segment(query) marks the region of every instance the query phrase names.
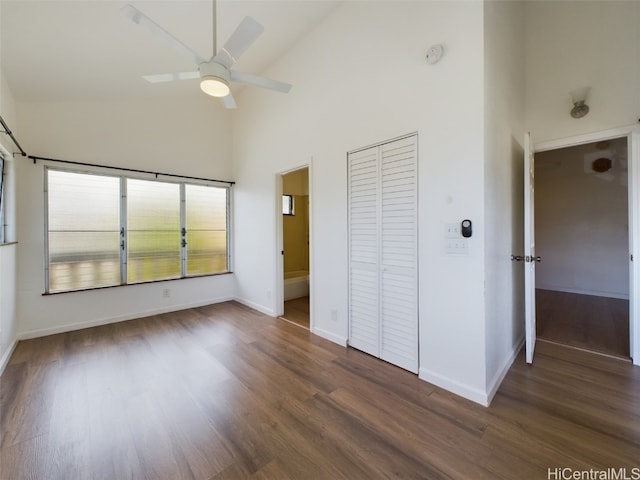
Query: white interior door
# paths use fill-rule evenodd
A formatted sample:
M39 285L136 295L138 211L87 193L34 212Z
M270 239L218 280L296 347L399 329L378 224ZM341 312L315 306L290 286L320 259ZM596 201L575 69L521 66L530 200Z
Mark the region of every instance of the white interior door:
M380 358L414 373L418 373L418 330L417 226L417 138L416 135L385 144L380 146L381 205L380 226L380 258L381 270L380 274L381 332Z
M349 344L353 347L375 356L380 357L379 298L379 193L379 170L378 147L373 147L349 154L349 255L350 259L349 274L349 316L350 320L349 333Z
M532 363L533 359L536 339L536 319L535 296L535 266L539 260L535 252L534 213L534 153L530 133L526 132L524 140L524 256L525 264L524 268L525 300L525 351L527 363Z

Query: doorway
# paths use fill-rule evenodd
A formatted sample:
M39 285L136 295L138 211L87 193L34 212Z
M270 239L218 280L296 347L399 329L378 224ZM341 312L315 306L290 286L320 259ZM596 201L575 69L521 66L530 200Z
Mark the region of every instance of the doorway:
M537 338L543 340L628 359L630 355L629 306L630 283L629 251L629 161L626 136L543 151L535 154L535 237L536 253L542 260L536 267L535 289Z
M282 237L283 305L281 318L303 328L310 329L310 254L309 187L309 167L304 167L281 175L282 195Z

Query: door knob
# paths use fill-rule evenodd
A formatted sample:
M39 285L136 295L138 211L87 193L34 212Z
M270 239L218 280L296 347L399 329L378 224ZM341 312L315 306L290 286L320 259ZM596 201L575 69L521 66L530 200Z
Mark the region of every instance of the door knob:
M523 261L524 259L524 257L519 255L513 255L512 253L511 257L511 261Z

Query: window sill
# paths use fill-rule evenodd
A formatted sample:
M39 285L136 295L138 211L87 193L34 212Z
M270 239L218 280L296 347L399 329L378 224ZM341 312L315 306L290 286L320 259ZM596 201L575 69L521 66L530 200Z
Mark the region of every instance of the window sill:
M165 279L134 283L104 286L81 289L52 292L46 292L42 293L42 296L47 296L74 293L79 293L91 291L109 289L123 287L132 287L140 285L145 285L164 282L170 282L193 279L199 279L209 277L213 277L234 274L230 271L228 272L224 272L212 274L196 275L186 277Z
M0 243L0 247L2 247L14 245L18 244L18 242L17 241L13 241L11 242L6 242Z

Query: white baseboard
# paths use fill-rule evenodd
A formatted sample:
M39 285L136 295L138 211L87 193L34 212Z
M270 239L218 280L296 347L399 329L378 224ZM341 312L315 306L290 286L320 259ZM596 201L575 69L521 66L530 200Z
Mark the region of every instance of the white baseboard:
M420 367L419 372L419 377L420 379L449 391L455 394L486 407L489 405L489 395L485 392L461 383L457 382L432 371Z
M496 394L502 382L518 355L524 343L524 337L522 337L511 354L505 361L500 369L496 373L488 385L487 391L483 391L455 381L429 370L421 368L419 371L419 378L467 399L488 407Z
M18 340L24 340L62 333L129 320L188 309L233 300L233 297L219 297L221 298L202 300L183 304L179 304L130 313L112 317L108 317L58 326L50 328L31 330L18 333Z
M315 327L311 330L312 333L328 340L332 342L340 345L346 347L348 342L347 338L337 335L333 333L320 328Z
M514 350L504 363L501 369L497 371L493 378L488 385L488 404L491 403L501 384L514 362L523 346L525 340L523 336L517 344L516 348Z
M536 289L541 290L546 290L560 292L570 293L593 296L629 300L629 294L618 293L614 292L607 292L591 290L560 286L546 285L542 285L538 283L536 285Z
M14 339L11 345L0 359L0 375L2 375L3 374L6 367L10 358L14 351L17 345L18 341L17 339Z
M335 334L329 331L316 327L310 328L311 333L319 336L339 345L346 347L347 345L347 338ZM248 307L270 316L273 317L279 316L273 310L255 302L237 297L234 300Z
M272 317L276 317L277 315L274 310L252 301L239 297L235 297L233 300L255 310Z

